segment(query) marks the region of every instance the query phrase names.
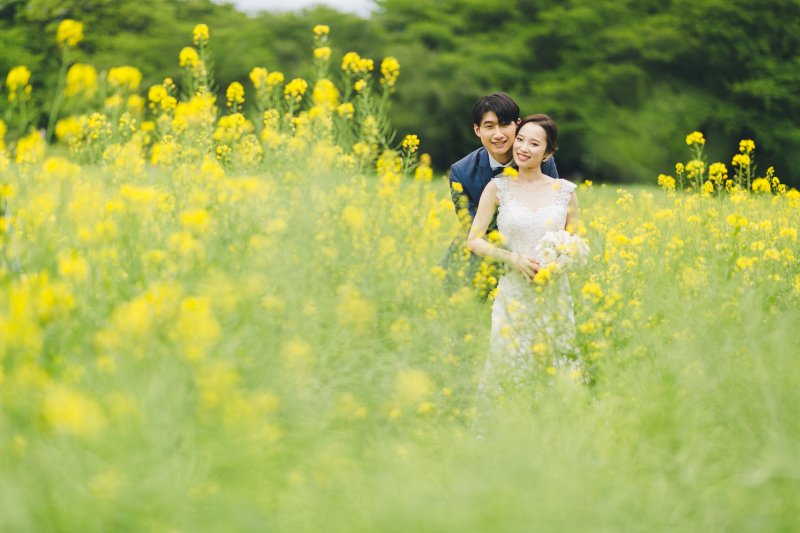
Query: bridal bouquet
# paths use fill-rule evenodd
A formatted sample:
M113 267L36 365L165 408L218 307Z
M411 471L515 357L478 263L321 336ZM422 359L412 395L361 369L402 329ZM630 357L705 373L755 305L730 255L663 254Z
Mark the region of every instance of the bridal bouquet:
M545 283L551 279L571 270L585 266L589 255L589 247L584 239L565 230L546 233L534 249L534 259L540 264L540 269L533 281L541 284Z

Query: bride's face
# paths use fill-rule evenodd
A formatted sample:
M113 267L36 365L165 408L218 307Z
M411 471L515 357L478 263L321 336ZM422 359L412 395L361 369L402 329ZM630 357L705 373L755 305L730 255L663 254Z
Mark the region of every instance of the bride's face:
M537 124L533 123L527 123L522 127L517 135L513 144L513 155L515 162L519 168L535 168L541 165L542 161L547 154L547 139L545 130Z

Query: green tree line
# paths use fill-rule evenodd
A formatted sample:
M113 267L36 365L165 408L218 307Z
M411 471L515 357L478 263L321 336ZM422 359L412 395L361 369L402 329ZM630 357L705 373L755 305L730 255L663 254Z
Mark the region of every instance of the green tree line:
M190 42L193 25L203 22L211 28L216 77L222 91L233 80L252 88L247 75L255 65L284 72L287 78L308 76L312 68L313 25L330 25L334 63L350 50L379 61L388 54L397 57L403 67L391 116L400 134L417 133L437 168L443 169L479 145L471 129L471 107L481 95L504 90L518 100L524 114L545 112L558 122L561 134L557 159L562 174L605 180L653 182L656 174L674 172L674 162L688 160L684 136L697 129L706 135L709 160L729 164L741 138L755 140L759 175L772 165L783 182L800 185L800 70L800 0L574 0L379 0L377 11L369 20L321 7L296 13L245 15L231 6L201 0L0 0L0 78L16 65L25 64L33 72L34 106L39 125L47 120L44 103L54 94L60 58L54 39L57 24L66 17L84 22L86 38L73 60L95 64L99 70L122 65L138 66L144 75L143 88L172 76L179 83L178 52Z

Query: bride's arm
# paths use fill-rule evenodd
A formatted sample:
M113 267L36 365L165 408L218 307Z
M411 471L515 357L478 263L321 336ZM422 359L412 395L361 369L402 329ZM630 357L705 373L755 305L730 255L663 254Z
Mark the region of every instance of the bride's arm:
M565 228L568 231L572 234L577 235L579 231L579 214L578 199L574 190L571 194Z
M467 245L472 252L480 256L507 263L513 267L529 279L532 279L538 269L538 265L526 256L496 247L485 240L485 234L498 206L497 189L495 183L490 182L482 193L477 211L470 230Z

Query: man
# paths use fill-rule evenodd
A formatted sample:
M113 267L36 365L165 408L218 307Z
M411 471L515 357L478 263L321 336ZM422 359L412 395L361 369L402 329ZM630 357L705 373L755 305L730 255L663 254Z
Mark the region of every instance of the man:
M483 191L492 178L500 174L508 167L514 168L512 149L520 116L518 105L506 93L497 93L481 98L473 108L473 127L476 136L480 138L482 146L453 165L450 171L450 182L451 192L457 215L464 231L453 240L439 266L447 272L446 288L451 292L463 287L478 288L483 297L496 287L495 265L484 262L466 248L466 240ZM542 165L542 172L557 179L558 175L553 157L549 157ZM496 237L496 219L490 223L487 235Z

